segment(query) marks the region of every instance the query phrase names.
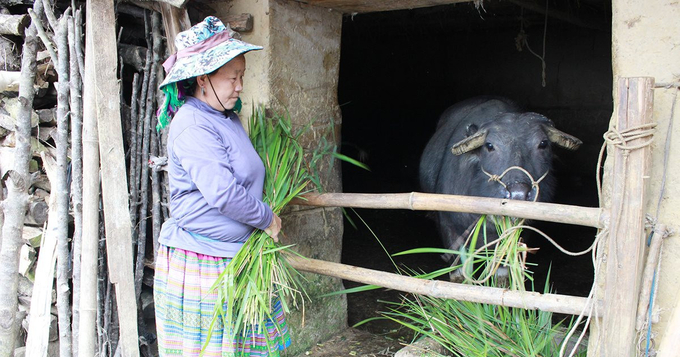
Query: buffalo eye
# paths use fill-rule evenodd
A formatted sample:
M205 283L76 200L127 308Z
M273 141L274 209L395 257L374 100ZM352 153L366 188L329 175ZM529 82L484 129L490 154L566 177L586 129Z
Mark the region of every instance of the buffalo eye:
M543 149L547 148L549 144L548 140L543 140L539 143L538 148L539 149Z
M495 150L495 149L494 145L488 142L487 141L484 145L488 152L491 152Z

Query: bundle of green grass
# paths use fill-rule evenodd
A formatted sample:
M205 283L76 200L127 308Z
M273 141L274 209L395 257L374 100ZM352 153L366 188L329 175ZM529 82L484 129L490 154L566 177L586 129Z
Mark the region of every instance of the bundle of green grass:
M564 341L564 331L573 328L573 322L563 321L554 324L552 312L528 310L495 305L413 295L403 297L402 301L389 303L388 311L382 313L383 318L390 319L415 332L415 336L425 336L435 341L453 356L511 356L526 357L559 355ZM522 222L506 217L494 217L488 221L484 215L479 221L470 239L468 251L445 251L461 255L462 264L441 270L435 274L420 274L420 278L432 278L457 269L462 269L466 278L465 283L483 286L496 286L495 273L500 266L505 266L509 271L508 286L511 290L525 291L525 282L530 280L533 287L532 277L524 261L528 248L521 242ZM499 238L489 241L485 235L485 224L495 224ZM442 249L418 248L397 255L417 253L441 253ZM572 350L570 355L586 355L583 351ZM547 281L542 292L549 293L549 285Z
M280 246L267 234L262 230L256 229L219 277L212 289L217 289L218 295L210 332L220 320L233 337L249 338L248 333L266 333L264 323L269 318L276 326L276 320L270 316L273 301L277 299L281 301L284 312L290 312L290 303L294 304L302 298L303 292L300 287L299 273L287 263L283 251L288 250L291 246ZM269 205L278 216L290 201L304 192L311 178L304 160L304 151L299 141L302 130L295 132L288 117L276 115L267 119L264 108L255 108L250 121L250 139L265 165L266 174L264 184L263 201Z
M264 231L256 229L219 277L212 289L217 289L218 295L210 332L220 320L234 338L240 334L243 339L249 338L249 333L265 333L264 321L268 319L280 330L276 320L271 315L273 301L279 300L285 313L289 313L291 307L300 302L304 303L305 293L301 284L301 275L287 261L285 252L296 254L289 248L293 245L279 245ZM295 130L288 115L266 112L264 107L254 108L249 124L251 141L264 163L266 172L264 187L263 201L270 206L275 214L279 215L290 201L304 193L311 187L321 190L320 176L317 167L327 160L340 159L365 168L361 163L336 152L335 143L329 143L324 136L316 143L316 149L306 155L300 143L301 136L310 126Z

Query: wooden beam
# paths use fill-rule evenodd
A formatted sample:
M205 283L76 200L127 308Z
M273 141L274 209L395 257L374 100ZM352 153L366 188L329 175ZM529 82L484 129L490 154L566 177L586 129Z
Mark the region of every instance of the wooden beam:
M421 193L413 192L411 193L383 194L366 194L344 193L310 194L304 195L302 199L294 199L291 204L314 206L367 208L388 209L399 209L445 211L500 215L561 223L603 228L606 217L600 208L573 206L549 203L519 201L515 200L479 197Z
M166 42L168 49L167 53L171 54L176 52L174 41L177 34L182 31L189 29L191 25L187 10L183 8L179 8L162 2L160 4L160 11L165 31L166 38Z
M584 28L593 29L603 31L611 31L611 25L601 19L594 20L584 19L582 17L574 15L558 9L546 9L545 2L542 1L538 3L530 0L507 0L510 2L530 11L545 15L546 11L549 17Z
M609 151L613 157L609 234L605 254L604 310L600 330L600 340L596 353L600 356L616 356L627 357L636 355L636 314L641 283L642 261L644 246L644 230L646 197L645 193L649 178L650 156L650 136L635 137L631 140L619 143L609 143ZM618 133L623 133L627 130L642 127L652 122L654 78L621 78L618 82L618 95L615 119L615 128Z
M454 283L445 281L420 279L402 275L320 260L293 256L288 256L288 260L291 266L298 270L349 280L366 284L380 286L410 293L429 296L437 298L452 299L481 303L575 315L583 314L587 317L592 310L594 316L599 309L599 304L591 309L591 303L587 298L553 294L542 294L535 292L517 291L499 288Z
M470 2L474 0L392 0L388 1L380 0L375 1L367 0L294 0L298 2L321 7L334 9L346 13L363 13L385 11L401 10L418 8L429 7L459 3Z
M125 155L123 144L120 110L119 84L117 77L117 59L116 20L113 0L87 0L86 35L87 43L86 63L92 66L85 71L91 70L92 83L86 83L85 91L94 93L94 111L97 122L101 168L101 180L109 273L109 279L115 287L120 327L120 342L122 357L139 356L137 320L137 309L132 307L136 306L133 271L131 226L127 186L126 178Z

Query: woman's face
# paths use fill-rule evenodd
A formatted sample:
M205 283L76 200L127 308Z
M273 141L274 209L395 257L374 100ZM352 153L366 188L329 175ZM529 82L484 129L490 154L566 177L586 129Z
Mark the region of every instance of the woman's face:
M234 106L243 88L243 78L246 66L245 57L240 55L225 64L216 71L209 75L202 75L197 78L198 87L195 93L195 97L205 102L213 108L220 111L233 109Z

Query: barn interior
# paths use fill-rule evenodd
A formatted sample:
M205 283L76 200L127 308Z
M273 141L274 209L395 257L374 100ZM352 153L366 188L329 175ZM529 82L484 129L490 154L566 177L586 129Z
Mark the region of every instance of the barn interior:
M388 193L420 191L417 178L420 155L435 128L436 121L445 108L461 100L479 95L500 95L512 99L528 111L540 113L553 120L557 128L582 139L583 145L574 152L556 148L553 169L558 182L553 202L592 207L598 206L596 179L599 153L612 111L611 5L610 1L484 1L481 7L472 2L417 9L344 15L338 97L342 112L342 152L367 164L370 171L342 164L343 192ZM445 265L437 255L412 255L390 259L389 254L419 247L442 247L434 223L424 211L391 210L358 210L348 213L345 223L342 263L395 272L395 264L429 272ZM593 282L593 267L590 253L575 257L564 254L546 240L536 235L523 234L528 246L540 249L527 259L534 274L534 289L542 292L548 273L552 292L586 297ZM580 252L590 247L597 232L591 228L533 221L534 226L547 234L566 250ZM351 326L387 308L380 300L397 301L399 292L379 290L348 295L348 321ZM393 326L373 322L363 326L378 333L388 332ZM359 285L346 281L345 287Z

